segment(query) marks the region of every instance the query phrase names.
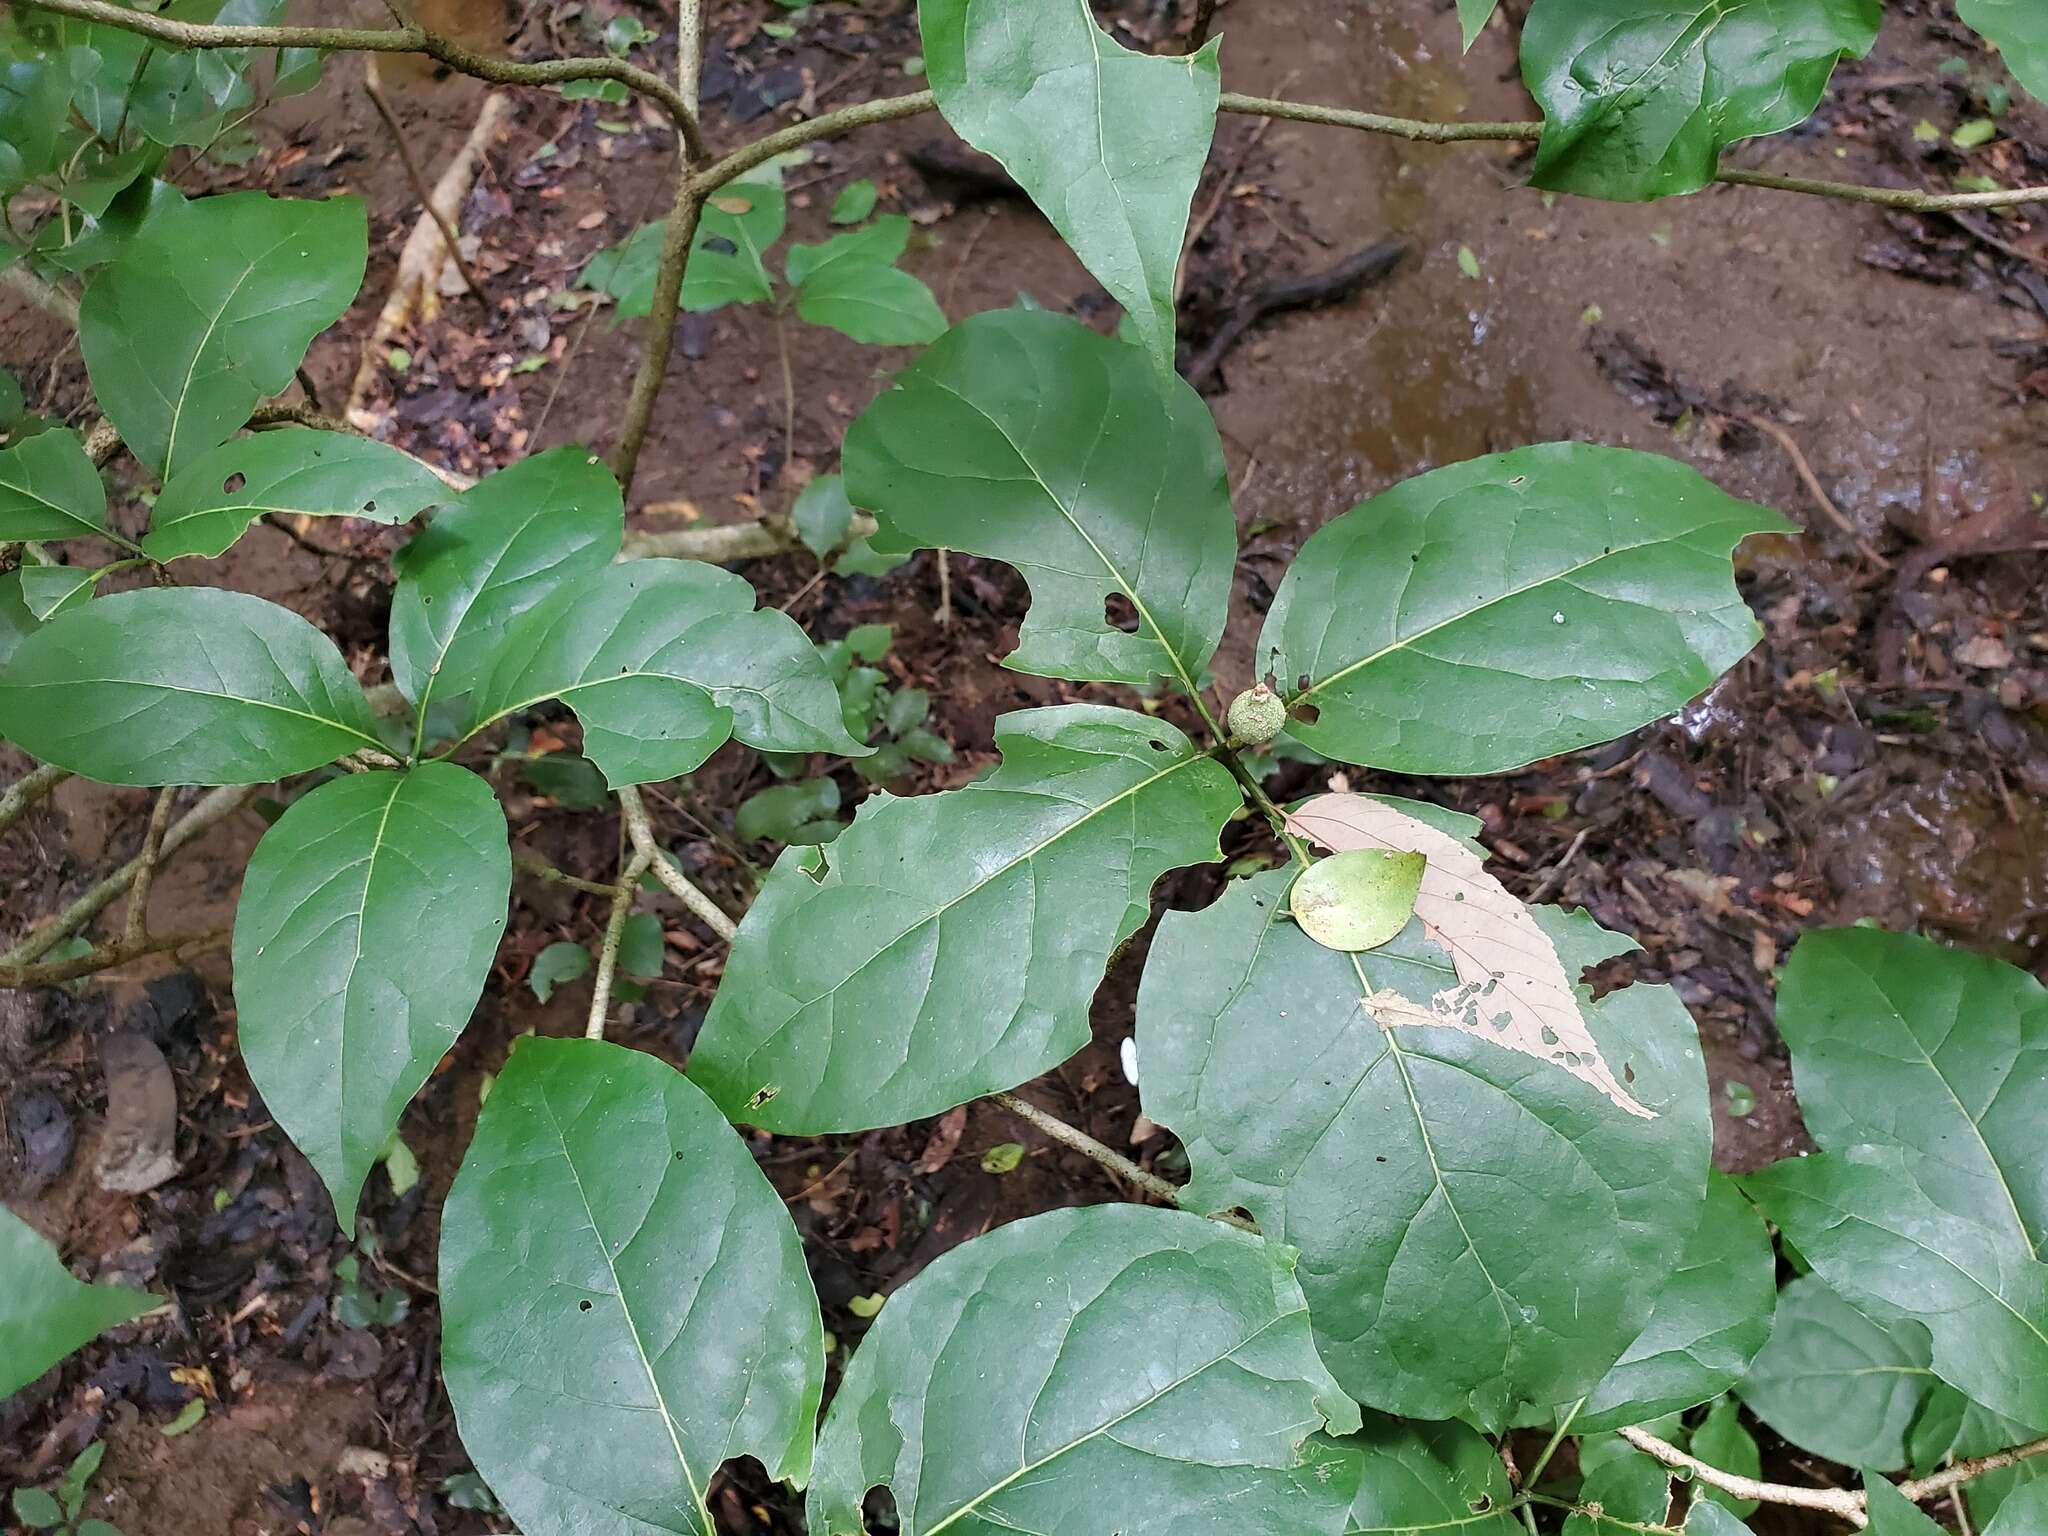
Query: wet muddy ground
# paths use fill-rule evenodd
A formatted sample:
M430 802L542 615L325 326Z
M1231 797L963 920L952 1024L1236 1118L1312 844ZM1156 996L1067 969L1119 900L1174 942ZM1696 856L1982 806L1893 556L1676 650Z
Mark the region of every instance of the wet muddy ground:
M1925 219L1732 188L1639 208L1554 199L1521 189L1514 146L1429 147L1226 116L1202 193L1182 315L1194 350L1245 294L1393 238L1410 248L1393 277L1349 301L1258 326L1224 361L1213 389L1242 524L1238 616L1215 670L1224 695L1251 680L1250 638L1293 549L1320 523L1407 474L1492 449L1569 436L1672 453L1808 530L1747 547L1743 581L1767 638L1705 701L1622 742L1496 779L1421 784L1352 771L1350 784L1445 801L1483 817L1494 869L1520 894L1582 905L1644 946L1609 978L1672 981L1702 1025L1713 1079L1718 1162L1751 1169L1802 1144L1771 1009L1775 969L1804 928L1865 918L1990 950L2041 972L2048 933L2048 612L2048 219ZM503 1530L477 1503L434 1369L436 1219L490 1073L518 1033L579 1028L580 988L537 1004L525 971L545 944L596 933L593 900L519 885L512 934L475 1021L403 1122L422 1179L403 1196L374 1174L359 1252L340 1241L316 1181L265 1115L236 1058L225 964L7 1004L0 1014L0 1194L98 1272L168 1292L168 1312L114 1334L0 1408L0 1483L42 1476L97 1434L109 1441L103 1514L129 1534ZM588 256L663 208L670 142L642 113L527 93L462 215L489 306L455 295L401 337L410 366L381 369L369 405L392 440L471 473L567 440L606 447L638 345L637 324L557 303ZM1034 1210L1114 1195L1102 1173L979 1104L929 1124L824 1142L757 1141L804 1234L831 1330L851 1344L865 1326L846 1303L896 1286L947 1246ZM808 476L834 468L840 434L904 355L805 333L789 452L773 326L755 312L687 316L634 505L645 527L780 511ZM1230 88L1432 117L1528 117L1507 29L1497 26L1461 61L1446 0L1233 0L1220 22ZM953 560L954 623L939 625L937 564L927 555L885 577L818 580L806 556L755 564L745 573L823 639L863 623L893 623L892 676L928 689L957 760L894 785L900 793L961 782L986 766L995 715L1083 692L1002 670L1024 594L1005 567ZM1108 328L1112 306L1027 206L929 166L946 130L927 116L823 146L788 173L795 238L818 239L837 188L866 176L918 226L909 262L955 318L1023 294ZM1892 4L1883 40L1802 130L1737 152L1736 163L1784 172L1929 185L1963 172L2048 180L2048 112L2016 106L1997 145L1963 158L1912 130L1971 116L1986 68L1938 4ZM787 41L760 30L785 13L753 0L713 7L705 99L721 143L766 130L793 103L819 110L916 87L908 3L819 6ZM246 167L205 169L193 184L365 194L373 210L373 263L362 301L308 365L324 401L340 400L417 207L348 59L318 94L280 109ZM261 528L197 578L264 592L325 624L377 680L392 534L318 529L324 557ZM146 796L71 784L0 844L0 899L9 931L54 908L140 839ZM1097 1043L1033 1091L1107 1140L1177 1174L1171 1139L1142 1127L1118 1066L1143 940L1115 965L1097 1006ZM176 1177L141 1196L102 1191L109 1067L138 1035L160 1047L177 1097ZM736 910L770 848L732 844L733 809L766 775L732 750L656 803L704 882ZM665 978L623 1013L615 1037L680 1062L718 977L718 946L677 916ZM224 920L260 818L245 812L158 881L153 909L172 927ZM481 88L387 59L383 75L430 177L469 130ZM483 46L590 52L579 7L535 7L523 27L493 0L441 0L423 19ZM617 831L500 776L517 836L568 869L606 876ZM0 310L0 354L49 409L81 405L83 369L62 330L28 311ZM745 1467L721 1481L713 1506L730 1532L793 1530L785 1500ZM1170 35L1169 6L1109 11L1140 44ZM1206 903L1220 877L1196 870L1161 886L1170 905ZM1014 1173L984 1173L982 1151L1015 1140L1031 1149ZM1329 771L1291 765L1279 789L1305 792ZM161 1433L194 1398L208 1411L187 1434Z

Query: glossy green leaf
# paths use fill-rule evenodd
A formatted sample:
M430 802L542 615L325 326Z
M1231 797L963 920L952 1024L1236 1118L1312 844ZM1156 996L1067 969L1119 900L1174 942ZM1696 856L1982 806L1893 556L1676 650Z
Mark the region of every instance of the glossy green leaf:
M2038 1258L2048 1237L2048 1153L2041 1134L2048 1122L2048 991L2023 969L1914 936L1847 928L1803 935L1785 970L1780 1000L1780 1030L1792 1054L1801 1113L1816 1142L1831 1152L1866 1144L1901 1149L1915 1160L1917 1179L1935 1203L2006 1233L2019 1250Z
M1500 0L1457 0L1457 10L1463 47L1469 49L1495 13Z
M1727 1178L1710 1171L1705 1207L1699 1224L1657 1296L1648 1325L1588 1397L1572 1424L1581 1434L1633 1425L1705 1402L1741 1381L1771 1334L1776 1303L1775 1258L1764 1222Z
M49 1242L6 1208L0 1206L0 1399L5 1399L105 1330L144 1314L161 1303L158 1296L111 1285L81 1283L73 1277Z
M1641 200L1699 190L1713 180L1725 145L1792 127L1813 113L1839 57L1861 57L1875 40L1881 16L1876 0L1677 0L1535 0L1522 29L1522 77L1546 118L1530 181L1537 187L1621 200Z
M797 288L797 314L807 322L836 329L855 341L884 345L916 345L931 342L946 329L946 317L927 285L894 267L909 239L910 219L891 213L856 232L836 236L818 246L792 245L786 262L789 279Z
M1474 1430L1461 1422L1421 1423L1402 1421L1368 1413L1361 1431L1337 1443L1361 1455L1360 1483L1343 1528L1343 1536L1412 1536L1416 1533L1455 1530L1466 1536L1513 1536L1522 1529L1507 1509L1513 1491L1498 1452Z
M1689 1451L1710 1465L1753 1480L1761 1477L1761 1455L1755 1440L1741 1423L1739 1409L1733 1399L1723 1398L1716 1402L1692 1433ZM1717 1487L1702 1484L1695 1496L1722 1505L1738 1518L1746 1518L1759 1507L1757 1501L1740 1498Z
M658 1059L599 1041L521 1040L486 1102L442 1219L443 1370L464 1446L510 1515L525 1531L640 1536L656 1531L716 1533L703 1499L713 1473L731 1456L754 1455L774 1478L805 1481L825 1369L822 1325L800 1242L785 1207L744 1144L691 1083Z
M454 495L423 463L390 446L346 433L296 428L259 434L224 444L196 458L168 480L154 505L143 549L160 562L186 555L212 557L223 554L252 522L265 515L358 518L385 525L400 524Z
M774 285L766 267L765 252L782 236L786 218L785 195L780 187L754 181L730 182L711 195L703 209L686 268L681 293L681 307L691 312L714 309L728 303L764 302L774 297Z
M1871 1536L1944 1536L1944 1529L1925 1514L1890 1481L1873 1471L1866 1470L1863 1475Z
M1360 1416L1316 1358L1303 1299L1285 1249L1181 1211L1113 1205L1051 1212L1008 1225L945 1253L889 1299L849 1366L821 1435L807 1515L812 1536L860 1536L862 1496L878 1483L892 1489L903 1536L984 1536L1023 1531L1055 1536L1310 1536L1343 1531L1350 1457L1309 1433L1358 1429Z
M29 564L19 568L23 600L36 620L46 621L90 598L106 569L86 566Z
M1259 641L1257 667L1274 678L1298 713L1288 733L1327 757L1402 773L1457 775L1502 772L1543 757L1612 739L1681 707L1742 656L1762 633L1733 583L1729 552L1744 536L1790 526L1769 510L1728 496L1686 465L1654 454L1556 442L1476 459L1409 479L1330 522L1304 543L1275 597Z
M949 330L848 430L844 458L846 489L854 505L874 510L881 527L871 542L882 553L937 546L1007 561L1022 572L1034 598L1007 667L1067 679L1144 684L1159 675L1195 684L1222 634L1235 563L1236 535L1219 439L1207 408L1184 380L1149 369L1141 355L1064 317L1008 309L976 315ZM1111 602L1127 602L1136 613L1131 633L1105 617Z
M2036 98L2048 102L2048 14L2033 0L1958 0L1957 13L1961 20L1997 47L2011 74Z
M550 1001L556 987L565 982L576 980L590 973L593 961L589 951L584 945L571 941L560 941L549 945L536 956L528 974L528 982L539 1001L544 1004Z
M99 534L106 532L106 495L100 476L76 432L54 428L35 435L0 453L0 540L48 540Z
M1984 1528L1984 1536L2039 1536L2048 1529L2048 1482L2036 1480L2018 1489L2001 1504L1996 1515Z
M1387 942L1405 928L1414 912L1427 859L1420 853L1357 848L1319 860L1296 879L1288 894L1289 911L1302 930L1324 947L1350 952L1370 950Z
M1564 1536L1624 1536L1644 1529L1664 1526L1671 1501L1671 1473L1653 1458L1624 1445L1588 1471L1578 1497L1581 1504L1601 1510L1601 1516L1579 1513L1569 1515L1563 1525Z
M773 786L753 794L741 803L735 817L734 834L743 841L772 840L788 844L830 841L815 833L822 823L830 826L835 837L840 824L834 818L840 807L841 797L837 782L826 776L794 784Z
M4 679L4 670L22 641L38 628L40 622L27 606L23 594L20 574L18 570L0 574L0 679ZM4 737L6 731L4 705L0 705L0 737Z
M919 0L927 76L942 114L964 140L1003 163L1114 300L1129 313L1144 350L1163 372L1173 369L1175 320L1173 282L1190 216L1191 201L1210 148L1220 87L1217 40L1190 56L1154 56L1125 50L1100 30L1084 0Z
M1940 1382L1930 1369L1931 1349L1925 1327L1910 1320L1882 1327L1842 1299L1819 1276L1805 1275L1790 1281L1780 1293L1772 1334L1736 1391L1752 1414L1791 1444L1832 1461L1892 1472L1908 1466L1908 1443Z
M830 220L835 225L858 224L873 212L878 199L878 189L873 181L863 178L847 184L836 196L830 212Z
M1750 1528L1720 1504L1709 1500L1696 1498L1687 1513L1683 1531L1685 1536L1751 1536Z
M1034 1078L1088 1043L1088 1009L1111 952L1146 920L1151 885L1170 868L1219 858L1218 833L1242 800L1227 772L1169 724L1110 707L1075 705L1011 713L995 722L1001 765L963 789L913 798L869 797L852 825L826 848L785 850L742 925L688 1070L728 1114L781 1133L816 1134L908 1122Z
M1944 1207L1921 1178L1926 1161L1892 1148L1860 1147L1781 1161L1740 1181L1745 1189L1819 1275L1847 1302L1888 1327L1901 1320L1918 1320L1930 1332L1934 1373L1979 1403L2007 1417L2030 1423L2048 1422L2048 1269L2009 1233Z
M495 665L512 623L562 587L611 564L623 540L623 503L617 479L586 449L572 445L549 451L490 475L449 504L399 554L390 623L391 666L400 689L423 714L432 699L448 703L465 698Z
M1138 997L1137 1033L1144 1112L1182 1137L1192 1165L1185 1201L1198 1210L1246 1207L1271 1239L1298 1247L1321 1352L1357 1400L1390 1413L1503 1427L1524 1407L1545 1408L1589 1393L1647 1324L1655 1297L1699 1223L1710 1141L1702 1062L1692 1022L1667 988L1631 985L1595 1003L1580 985L1577 1004L1600 1051L1652 1117L1631 1114L1587 1081L1468 1030L1420 1023L1364 1000L1387 989L1418 1005L1456 983L1450 958L1422 936L1420 920L1386 947L1358 956L1321 948L1284 917L1289 869L1238 880L1206 911L1167 913L1153 939ZM1532 909L1569 975L1630 947L1577 913Z
M381 1156L404 1108L458 1036L478 1001L506 921L511 865L505 819L487 783L454 764L428 763L408 773L364 773L329 781L299 799L267 830L246 867L233 935L234 986L242 1054L269 1112L308 1158L331 1192L343 1231L351 1231L362 1180Z
M645 559L605 566L562 587L507 630L499 661L473 696L470 730L555 697L570 705L584 725L584 750L613 786L664 781L692 771L730 737L762 750L864 755L868 750L844 730L839 695L817 651L794 620L774 609L754 610L755 592L743 578L700 561Z
M178 202L149 219L89 285L81 307L80 340L95 396L137 459L166 477L230 436L260 400L288 387L312 340L347 311L362 282L368 252L364 205L355 197L284 201L255 191Z
M102 782L137 785L221 785L261 783L318 767L352 751L379 745L364 692L331 640L287 609L241 593L201 588L150 588L108 596L62 614L24 638L0 675L0 732L32 755Z

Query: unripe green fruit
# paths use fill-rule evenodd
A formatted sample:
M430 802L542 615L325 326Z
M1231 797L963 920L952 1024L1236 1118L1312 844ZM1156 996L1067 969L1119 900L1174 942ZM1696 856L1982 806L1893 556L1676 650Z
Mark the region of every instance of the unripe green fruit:
M1283 701L1263 681L1237 695L1228 706L1226 724L1233 741L1250 745L1263 744L1278 735L1287 718L1287 710Z

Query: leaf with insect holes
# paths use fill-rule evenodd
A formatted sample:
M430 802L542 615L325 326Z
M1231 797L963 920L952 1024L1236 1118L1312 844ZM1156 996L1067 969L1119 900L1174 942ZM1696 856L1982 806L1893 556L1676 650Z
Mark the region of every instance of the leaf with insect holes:
M876 1484L891 1488L902 1534L1114 1531L1138 1536L1340 1536L1357 1479L1357 1455L1311 1432L1357 1430L1361 1418L1316 1357L1292 1256L1278 1246L1183 1211L1113 1205L1035 1215L947 1251L889 1298L849 1365L821 1435L806 1514L813 1536L860 1536L864 1495Z
M1933 1372L1990 1410L2024 1423L2048 1423L2048 1270L2006 1226L1993 1226L1940 1201L1950 1187L1940 1174L1925 1173L1933 1161L1893 1147L1858 1146L1779 1162L1741 1179L1741 1185L1820 1277L1847 1302L1885 1326L1915 1320L1929 1331Z
M106 495L101 477L76 432L51 428L0 452L0 540L50 540L102 534L106 531Z
M698 561L645 559L605 566L566 584L507 630L497 663L474 693L466 735L555 697L570 705L584 726L584 750L612 786L666 781L694 770L729 738L761 750L865 755L868 750L845 732L838 693L816 648L793 620L779 610L754 608L755 591L743 578Z
M526 459L487 477L448 504L393 560L399 577L391 600L390 639L392 674L401 691L423 714L432 699L452 703L466 697L496 664L512 623L563 586L610 565L623 541L623 505L619 482L589 450L571 445Z
M2035 0L1958 0L1957 13L1961 20L1995 46L2014 78L2039 100L2048 101L2048 16Z
M1878 0L1681 0L1650 5L1639 0L1536 0L1522 26L1521 55L1523 80L1546 118L1530 180L1537 187L1612 199L1641 200L1696 191L1713 181L1725 145L1794 127L1813 112L1840 57L1863 57L1875 39L1881 18Z
M1369 1407L1420 1419L1464 1418L1488 1431L1591 1391L1649 1321L1656 1296L1699 1223L1711 1137L1696 1029L1669 989L1634 984L1598 1001L1574 986L1578 1039L1621 1071L1626 1108L1578 1064L1512 1049L1495 1028L1439 1014L1435 998L1462 986L1452 957L1429 939L1425 910L1388 946L1360 955L1318 946L1285 915L1291 868L1234 881L1207 910L1166 913L1152 942L1138 993L1137 1042L1144 1113L1182 1138L1192 1166L1183 1201L1196 1211L1246 1207L1271 1239L1297 1247L1320 1350L1344 1388ZM1578 914L1536 908L1534 940L1567 977L1630 947Z
M1637 1424L1708 1401L1743 1379L1771 1334L1776 1303L1775 1260L1768 1232L1761 1218L1724 1175L1710 1171L1702 1219L1656 1297L1648 1324L1590 1394L1572 1424L1582 1434Z
M280 200L259 192L240 192L172 204L144 223L89 285L81 305L79 336L94 394L132 453L150 470L166 477L226 439L260 401L289 387L312 339L344 314L362 284L367 256L367 219L360 199Z
M826 1363L821 1318L795 1226L745 1144L689 1080L656 1058L599 1041L520 1040L492 1090L446 1204L440 1265L444 1374L465 1449L521 1529L615 1536L715 1531L704 1502L713 1476L730 1457L755 1456L771 1478L804 1482Z
M0 1401L10 1397L53 1365L107 1329L130 1320L159 1305L161 1297L113 1285L80 1283L64 1265L54 1247L13 1213L0 1206Z
M858 231L835 236L818 246L792 245L785 269L796 290L798 315L807 322L836 329L857 342L884 345L916 345L932 341L946 329L946 317L926 284L895 267L906 246L911 226L908 217L891 213Z
M1424 1011L1399 998L1378 1006L1383 1026L1428 1025L1456 1029L1567 1071L1604 1095L1625 1113L1648 1119L1653 1114L1614 1076L1581 1014L1573 983L1537 917L1484 869L1482 858L1462 841L1382 801L1351 793L1313 797L1287 816L1290 831L1340 855L1351 850L1418 851L1427 857L1412 908L1425 938L1450 957L1458 982L1428 998Z
M363 1180L382 1155L402 1111L461 1032L480 996L507 919L511 866L505 819L487 782L453 763L431 762L405 773L372 772L331 780L301 797L267 830L249 861L236 914L232 948L240 1046L249 1072L271 1114L318 1171L333 1197L340 1226L350 1233ZM422 961L421 944L432 944L431 964Z
M1152 884L1170 868L1217 859L1219 830L1243 802L1228 773L1172 726L1119 708L1075 705L1010 713L995 723L1001 765L964 788L909 799L876 794L829 846L785 850L745 919L688 1067L691 1075L731 1117L785 1134L817 1134L908 1122L1029 1080L1087 1044L1089 1007L1111 953L1146 920Z
M313 769L358 749L381 747L363 690L332 641L291 611L246 594L204 588L149 588L107 596L61 614L24 637L0 675L0 733L33 756L102 782L145 786L257 784Z
M1206 406L1184 380L1149 368L1141 354L1059 315L1007 309L980 314L954 326L896 379L847 432L844 457L845 488L854 505L873 510L880 526L871 543L884 554L935 546L1006 561L1023 573L1033 600L1005 666L1049 677L1143 684L1160 675L1195 685L1222 635L1235 563L1236 531L1217 431ZM1112 622L1108 611L1119 602L1133 611L1133 631Z
M765 252L782 236L786 219L786 199L782 188L759 181L734 181L712 193L704 206L688 260L680 298L683 309L694 312L713 309L728 303L764 302L774 297L774 285L766 267Z
M1377 1536L1455 1530L1466 1536L1515 1536L1521 1529L1509 1510L1513 1491L1499 1453L1476 1431L1461 1422L1413 1423L1367 1413L1360 1431L1335 1443L1342 1449L1361 1456L1359 1487L1343 1529L1343 1536Z
M1212 141L1220 84L1217 40L1189 56L1167 57L1127 51L1101 30L1084 0L921 0L918 7L928 78L941 113L963 140L999 161L1031 197L1082 262L1130 317L1143 351L1163 373L1173 369L1175 344L1174 279L1190 217L1191 202Z
M258 434L213 448L171 477L155 502L143 548L154 560L165 561L183 556L215 557L225 552L251 523L266 515L353 518L395 526L455 495L426 465L393 447L348 433L296 428Z
M1488 774L1611 738L1681 707L1742 656L1762 633L1733 583L1729 552L1746 535L1789 528L1775 513L1728 496L1687 466L1658 455L1560 442L1472 460L1409 479L1336 519L1306 540L1279 588L1260 637L1256 666L1275 677L1295 712L1288 734L1328 757L1397 772L1437 775Z

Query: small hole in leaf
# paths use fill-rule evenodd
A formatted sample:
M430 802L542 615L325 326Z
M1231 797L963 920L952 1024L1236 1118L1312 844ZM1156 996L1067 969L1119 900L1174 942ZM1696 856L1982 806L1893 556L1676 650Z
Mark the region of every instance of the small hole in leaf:
M1137 612L1134 605L1128 597L1119 592L1110 594L1105 598L1104 619L1108 625L1125 633L1136 633L1138 626Z
M1296 707L1293 713L1296 718L1307 724L1313 725L1318 721L1320 714L1319 708L1311 704L1304 704Z
M736 255L738 250L736 244L729 239L722 237L712 237L705 240L703 248L708 251L722 255Z
M1163 752L1169 750L1168 744L1162 740L1152 739L1149 744L1153 750Z
M1633 1070L1632 1063L1624 1062L1623 1071L1623 1078L1625 1082L1633 1084L1636 1076Z
M1312 679L1308 673L1304 672L1297 677L1296 692L1306 692L1312 685Z
M592 1309L593 1304L588 1298L578 1301L578 1307L579 1311L588 1312Z
M1493 1502L1489 1496L1481 1495L1480 1497L1469 1502L1468 1506L1473 1514L1486 1514L1493 1508Z
M242 490L247 484L246 476L239 472L235 472L225 479L222 486L222 494L235 494Z
M362 510L365 515L373 515L377 509L377 503L373 498L365 502Z

